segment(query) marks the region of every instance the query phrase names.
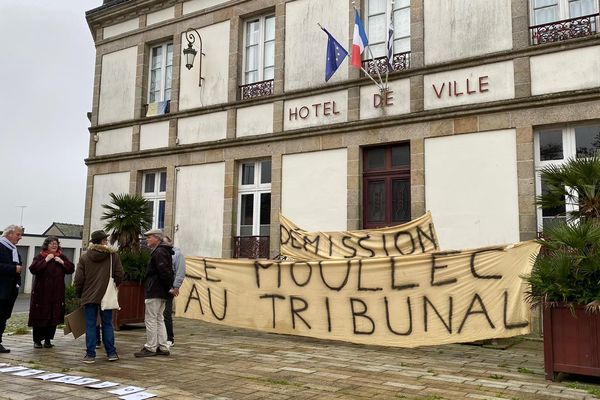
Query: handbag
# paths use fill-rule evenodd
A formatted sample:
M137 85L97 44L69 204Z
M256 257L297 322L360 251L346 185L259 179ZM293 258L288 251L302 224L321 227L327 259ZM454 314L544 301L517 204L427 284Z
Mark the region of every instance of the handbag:
M105 293L101 301L101 310L114 310L112 309L121 310L118 302L118 289L114 281L112 274L112 253L110 256L110 272L108 285Z

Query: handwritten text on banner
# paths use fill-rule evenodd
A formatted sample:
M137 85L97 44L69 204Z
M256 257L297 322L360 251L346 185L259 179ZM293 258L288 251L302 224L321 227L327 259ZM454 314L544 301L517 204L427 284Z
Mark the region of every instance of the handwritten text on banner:
M177 316L268 332L289 334L361 343L405 347L462 342L519 335L529 333L528 306L524 300L525 285L520 276L530 272L540 246L533 242L523 242L513 246L391 257L297 262L261 261L188 257L186 278L176 299Z

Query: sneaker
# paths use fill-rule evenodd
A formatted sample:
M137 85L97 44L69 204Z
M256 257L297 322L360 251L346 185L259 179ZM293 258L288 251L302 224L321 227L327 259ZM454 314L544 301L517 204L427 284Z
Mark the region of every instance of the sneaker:
M90 364L95 362L95 357L94 357L87 355L83 358L83 360L82 361L87 364Z
M174 346L174 340L168 340L167 343L167 345L169 348Z
M34 343L33 347L37 349L41 349L43 347L41 342L34 342Z
M51 348L55 346L51 343L51 341L50 340L46 340L43 346L45 347L43 348Z
M155 352L153 352L149 350L145 347L144 347L138 352L134 353L134 356L137 357L146 357L155 356L158 354Z
M96 344L96 349L98 349L102 347L102 342L100 341L99 340Z
M113 354L108 356L108 361L115 361L119 360L119 357L117 353L115 353Z
M168 356L170 355L170 351L168 350L162 350L159 348L157 348L157 350L155 354L159 356Z
M10 349L6 348L0 343L0 353L10 353Z

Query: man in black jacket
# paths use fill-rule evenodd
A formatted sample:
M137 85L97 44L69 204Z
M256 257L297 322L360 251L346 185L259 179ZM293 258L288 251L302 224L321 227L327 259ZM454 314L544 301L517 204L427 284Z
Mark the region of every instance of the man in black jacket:
M16 245L23 235L23 227L16 225L9 225L3 232L0 241L0 353L8 353L11 351L2 345L2 338L6 325L7 320L11 317L13 307L18 294L21 283L21 275L22 265L21 258L17 251Z
M170 355L169 349L167 343L167 334L163 315L167 299L171 296L170 291L172 287L174 278L172 263L172 258L173 252L172 247L162 243L163 235L162 231L158 229L154 229L145 233L148 246L152 249L151 258L147 266L145 281L145 321L147 341L143 348L138 352L134 353L135 357L144 357L160 355L166 356Z

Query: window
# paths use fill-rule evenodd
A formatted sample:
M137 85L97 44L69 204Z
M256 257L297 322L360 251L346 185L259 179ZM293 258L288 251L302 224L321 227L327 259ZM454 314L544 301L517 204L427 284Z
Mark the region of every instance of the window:
M375 228L399 224L410 220L411 216L410 203L410 147L407 143L365 148L363 152L363 228Z
M245 257L249 258L268 257L269 251L270 222L271 214L271 160L259 160L257 161L247 161L240 164L238 192L238 218L237 231L238 237L234 238L234 257Z
M387 55L387 41L390 18L393 6L394 34L394 54L402 53L410 51L410 0L396 0L393 4L388 0L368 0L366 8L367 21L365 21L367 26L367 34L369 41L369 46L375 58L382 57ZM369 53L368 57L371 57Z
M563 40L594 34L597 30L598 16L597 0L530 0L531 27L531 36L532 44L538 44Z
M142 196L147 199L153 216L152 229L162 229L164 228L166 197L166 171L153 171L144 173L142 183Z
M148 109L146 115L159 115L168 112L167 106L171 96L171 89L173 66L173 43L165 43L151 48L150 57L148 96ZM158 105L157 110L152 109L155 108L149 106L154 104Z
M271 160L256 161L244 162L240 165L239 183L238 230L238 236L269 236L270 232L271 187Z
M243 99L273 94L274 65L275 55L275 15L266 15L245 21L244 40L243 83L242 88L242 99Z
M580 17L590 15L597 12L596 6L597 0L532 0L533 20L533 25L537 25L549 23L557 21Z
M368 0L365 6L365 21L370 51L364 53L365 60L362 67L372 76L388 72L387 53L387 41L390 19L393 12L394 30L394 56L390 63L393 71L409 69L410 63L410 0L397 0L392 3L390 0Z
M576 157L581 158L593 156L600 150L600 124L588 124L584 125L574 125L565 127L551 128L544 129L537 131L534 137L535 151L536 177L536 194L539 195L545 192L546 188L540 177L539 170L544 167L551 165L560 166L569 159ZM574 210L575 205L571 204L566 205L552 209L538 210L538 231L542 231L544 227L565 219L565 214Z

